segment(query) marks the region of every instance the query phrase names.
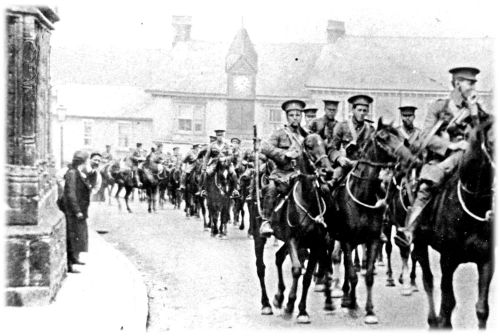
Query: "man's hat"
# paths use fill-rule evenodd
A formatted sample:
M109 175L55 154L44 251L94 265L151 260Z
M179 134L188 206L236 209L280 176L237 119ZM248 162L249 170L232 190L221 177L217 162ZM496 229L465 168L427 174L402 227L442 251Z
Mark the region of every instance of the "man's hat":
M317 113L318 109L316 108L305 108L304 110L303 108L304 115L308 117L315 117Z
M325 107L329 107L331 106L333 108L337 108L339 104L339 101L333 100L323 100Z
M473 81L477 81L476 76L480 71L479 69L472 67L457 67L449 70L449 71L453 76L453 78L460 78L469 80Z
M239 144L241 144L241 140L239 138L235 137L234 137L232 138L231 139L231 143L235 142Z
M197 144L193 144L192 147L194 149L199 147L201 145Z
M142 146L142 143L136 143L136 147Z
M83 163L88 159L89 155L86 151L79 150L74 153L72 161L73 165L79 165Z
M399 108L401 115L406 116L416 115L415 114L416 109L417 111L417 107L409 105L405 105L400 107Z
M102 154L100 152L95 151L94 153L93 151L90 155L91 160L94 156L100 156L102 159Z
M209 137L209 141L211 142L216 141L216 137L211 135Z
M112 146L108 144L104 145L107 147L111 147Z
M225 132L226 131L222 129L221 129L214 130L215 134L218 135L223 135Z
M177 146L172 148L174 149L173 150L179 149L179 147Z
M371 96L363 95L356 95L349 98L348 101L351 105L352 104L354 108L357 105L363 105L368 106L373 102L373 98L369 97Z
M305 107L306 106L305 102L304 102L300 100L288 100L283 103L282 106L281 106L284 111L287 112L294 110L302 111Z

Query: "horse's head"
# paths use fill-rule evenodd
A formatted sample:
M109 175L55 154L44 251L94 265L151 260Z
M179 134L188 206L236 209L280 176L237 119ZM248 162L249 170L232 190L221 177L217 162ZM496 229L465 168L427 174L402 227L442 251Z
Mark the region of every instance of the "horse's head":
M307 136L304 140L302 147L303 156L305 165L305 172L314 172L323 179L330 180L333 176L333 169L330 161L326 152L325 144L321 137L317 134L314 133Z
M377 162L386 163L396 161L401 162L405 166L418 159L411 153L407 140L401 139L398 130L393 127L392 123L384 124L381 117L378 122L377 127L372 137L373 143L371 154L373 155L372 160ZM366 151L369 151L369 148L365 148ZM369 146L370 142L366 144Z

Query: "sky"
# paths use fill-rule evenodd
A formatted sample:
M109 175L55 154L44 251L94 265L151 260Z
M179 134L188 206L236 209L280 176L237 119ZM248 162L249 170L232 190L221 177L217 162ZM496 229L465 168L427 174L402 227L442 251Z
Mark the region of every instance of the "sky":
M361 0L338 1L312 0L293 1L271 0L264 1L220 0L203 1L199 0L153 1L102 1L52 2L57 7L61 20L55 26L52 38L53 46L77 44L126 47L160 48L170 46L173 34L171 23L172 15L192 15L192 38L197 40L220 41L230 41L239 27L244 25L254 43L273 42L324 42L326 38L326 25L328 19L345 21L347 35L421 36L442 36L473 37L494 36L498 26L495 15L494 0L456 1L421 0L417 1Z

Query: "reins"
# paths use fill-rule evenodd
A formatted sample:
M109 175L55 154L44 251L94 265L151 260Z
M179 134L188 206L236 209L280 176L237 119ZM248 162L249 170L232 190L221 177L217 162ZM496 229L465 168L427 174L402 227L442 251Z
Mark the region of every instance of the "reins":
M463 199L462 192L461 193L462 188L464 188L459 178L457 185L457 193L460 204L462 208L469 216L478 221L483 222L489 221L491 219L492 211L493 210L489 210L485 212L485 217L480 217L476 215L469 210L466 205Z
M318 208L320 213L315 217L306 209L304 205L301 204L299 199L297 196L297 188L300 181L296 181L293 187L292 196L296 205L297 205L299 209L303 211L310 219L316 223L321 223L326 229L326 224L323 217L326 211L326 204L323 198L319 196L317 189L318 188L314 188ZM287 213L287 224L291 227L296 227L292 225L291 226L289 218ZM314 181L317 183L317 180Z

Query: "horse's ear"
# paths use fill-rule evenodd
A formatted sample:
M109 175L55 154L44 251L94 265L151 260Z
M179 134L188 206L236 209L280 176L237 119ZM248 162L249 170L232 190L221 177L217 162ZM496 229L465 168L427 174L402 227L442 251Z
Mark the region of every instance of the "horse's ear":
M382 121L382 120L381 116L378 120L377 129L378 130L382 129L384 125Z

